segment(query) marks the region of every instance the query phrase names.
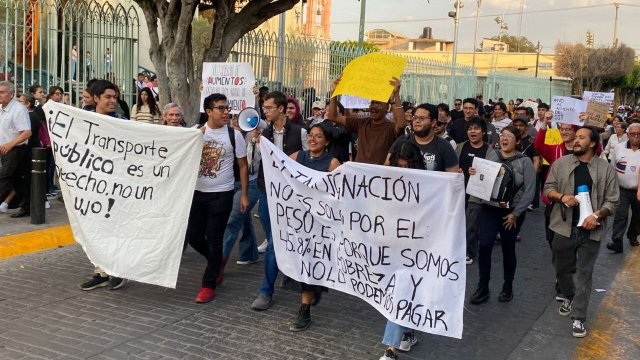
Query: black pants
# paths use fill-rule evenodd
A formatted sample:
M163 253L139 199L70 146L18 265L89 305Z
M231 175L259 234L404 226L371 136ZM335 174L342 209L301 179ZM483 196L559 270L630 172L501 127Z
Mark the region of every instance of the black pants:
M12 190L16 190L16 195L20 202L20 207L28 212L30 208L30 148L26 145L21 145L13 148L6 154L0 155L0 159L2 163L0 170L0 201L1 203Z
M202 287L212 288L216 288L216 279L219 274L222 261L223 243L224 234L233 203L233 190L225 192L207 193L195 190L190 212L185 240L199 253L207 259L207 265L202 280Z

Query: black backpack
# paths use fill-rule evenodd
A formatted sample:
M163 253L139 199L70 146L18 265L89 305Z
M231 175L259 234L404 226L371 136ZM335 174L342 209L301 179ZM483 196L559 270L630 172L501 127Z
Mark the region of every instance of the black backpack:
M513 161L527 156L520 153L518 153L514 156L508 159L504 158L499 151L495 151L498 153L499 160L502 165L492 193L490 202L495 206L502 207L511 207L513 199L521 187L516 185L515 172L512 162Z

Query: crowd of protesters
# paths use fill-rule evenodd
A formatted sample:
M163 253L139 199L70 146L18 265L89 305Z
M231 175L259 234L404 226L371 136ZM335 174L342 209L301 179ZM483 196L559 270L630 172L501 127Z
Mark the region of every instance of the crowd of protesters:
M345 109L334 96L326 102L313 98L310 114L304 114L297 99L264 87L255 90L257 110L268 125L267 129L243 132L231 114L227 99L223 94L212 94L204 100L204 111L198 124L204 139L203 153L190 212L185 241L208 261L195 302L205 303L214 299L217 287L223 282L225 266L239 235L239 265L254 264L264 252L264 280L251 307L258 312L268 310L273 303L278 269L273 243L259 145L261 137L266 138L300 164L319 171L331 171L347 161L435 171L461 172L466 184L476 173L473 162L475 157L501 163L502 196L486 200L467 195L465 204L467 265L478 264L479 283L468 301L475 306L490 301L491 256L496 242L502 248L503 284L497 299L500 303L514 300L513 284L517 266L516 247L528 211L535 211L542 201L550 261L555 269L556 300L560 301L559 315L570 316L573 337L587 336L585 324L595 260L608 226L612 226L612 237L605 247L614 253L622 253L625 234L631 246L638 246L640 231L640 108L620 106L603 129L555 122L549 106L538 99L525 102L521 99L483 103L482 96L454 100L452 111L447 104L412 104L400 99L400 80L388 79L393 91L388 102L372 101L367 109ZM0 81L0 157L0 213L18 207L11 217L29 216L29 182L30 146L48 148L48 196L55 195L54 161L42 106L47 101L64 101L63 88L52 86L47 91L36 84L23 94L16 94L12 83ZM180 105L169 103L160 109L157 79L148 80L141 73L136 83L139 92L136 103L131 108L122 100L118 87L106 80L91 80L83 92L83 109L123 119L170 126L186 126L185 116ZM290 327L290 331L303 331L311 325L311 307L317 304L326 288L287 280L301 292L301 304ZM408 351L418 342L414 332L388 320L382 342L388 346L381 360L396 359L399 351ZM103 287L113 290L121 288L125 282L96 268L93 277L81 285L82 291ZM590 193L592 214L580 214L578 192ZM255 205L266 239L259 245L251 215ZM212 166L209 152L217 146L225 149L218 161L225 166ZM535 103L537 110L525 105Z

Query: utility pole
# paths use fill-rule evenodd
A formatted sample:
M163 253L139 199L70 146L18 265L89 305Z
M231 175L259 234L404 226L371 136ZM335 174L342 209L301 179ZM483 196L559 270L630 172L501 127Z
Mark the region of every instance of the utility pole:
M614 24L613 43L613 47L617 47L618 43L617 30L618 32L618 16L620 4L621 3L613 3L614 7L615 5L615 17Z
M366 4L366 0L360 0L361 4L360 18L359 31L359 35L358 44L359 48L363 48L364 40L364 32L365 20Z
M454 4L455 10L448 13L448 16L454 18L454 44L452 58L452 63L450 84L449 91L449 103L451 104L455 98L455 76L457 61L458 32L459 28L460 14L460 9L464 6L461 0L456 0Z
M537 48L536 63L535 74L535 78L538 78L539 60L541 50L541 46L539 41L538 40L536 50Z
M475 70L476 62L476 56L477 38L479 26L479 17L482 0L476 0L477 2L476 22L474 39L473 50L473 55L472 66Z
M525 0L521 0L520 13L519 20L518 33L518 37L516 42L517 46L516 52L520 52L520 44L521 40L523 15L524 10Z

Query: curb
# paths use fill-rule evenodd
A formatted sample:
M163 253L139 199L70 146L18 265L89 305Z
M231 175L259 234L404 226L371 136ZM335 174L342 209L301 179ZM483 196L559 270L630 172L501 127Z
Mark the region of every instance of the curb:
M0 259L6 259L30 253L71 245L75 242L71 229L69 225L62 225L40 230L22 233L0 237Z

